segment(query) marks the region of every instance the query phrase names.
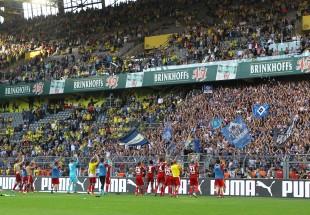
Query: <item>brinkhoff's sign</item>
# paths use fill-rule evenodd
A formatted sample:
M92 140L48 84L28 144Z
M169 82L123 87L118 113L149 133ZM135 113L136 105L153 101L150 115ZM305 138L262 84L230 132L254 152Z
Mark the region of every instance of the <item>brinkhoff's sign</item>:
M231 179L225 181L226 186L225 195L230 196L260 197L294 198L310 198L310 180L291 180L269 179ZM135 182L135 178L116 178L111 178L110 192L134 194L136 185ZM215 195L214 179L199 179L198 195L212 196ZM34 180L35 190L41 192L46 192L51 190L51 177L35 177ZM4 177L0 177L0 189L7 190L11 190L15 182L15 178L3 176ZM89 181L87 177L79 177L79 181L77 183L77 192L86 192ZM182 178L179 194L189 195L189 178ZM59 191L67 192L67 186L69 183L69 177L62 177L60 181ZM100 185L98 179L95 188L98 192ZM150 192L150 186L147 192ZM168 193L168 189L166 189L166 193Z
M22 84L6 85L0 85L0 98L44 95L93 91L120 89L139 87L145 87L160 86L178 84L188 84L209 82L226 80L255 78L259 77L289 75L310 74L310 56L305 56L297 55L279 59L274 59L251 61L231 61L195 64L152 68L147 71L134 73L125 73L114 75L104 75L81 78L82 79L67 79L47 81L31 82Z
M293 72L293 66L291 61L282 61L278 62L260 63L251 64L250 67L250 74L253 75L259 75L267 73L282 73Z

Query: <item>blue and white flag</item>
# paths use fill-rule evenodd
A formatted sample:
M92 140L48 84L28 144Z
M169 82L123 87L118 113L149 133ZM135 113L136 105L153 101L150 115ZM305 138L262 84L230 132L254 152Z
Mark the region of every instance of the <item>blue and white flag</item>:
M203 93L213 93L213 89L212 85L208 86L209 85L203 85Z
M172 131L170 123L167 121L165 125L165 127L163 133L163 139L168 141L172 141Z
M243 149L247 144L251 142L251 137L247 126L243 120L241 116L239 116L232 122L231 122L221 130L221 132L229 142L234 144L236 148Z
M215 118L211 120L210 119L210 123L213 129L216 130L222 125L222 118Z
M141 135L138 131L134 130L125 135L124 137L120 138L120 145L125 145L130 147L135 146L141 146L147 144L148 144L148 140Z
M270 105L268 104L263 104L261 105L254 105L252 106L253 112L254 117L262 118L269 115Z

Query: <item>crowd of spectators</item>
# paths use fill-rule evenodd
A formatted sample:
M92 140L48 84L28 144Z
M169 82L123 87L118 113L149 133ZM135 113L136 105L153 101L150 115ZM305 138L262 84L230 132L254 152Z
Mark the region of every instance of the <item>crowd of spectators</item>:
M290 54L302 52L310 45L308 35L300 35L296 28L301 15L307 14L308 8L307 1L300 0L294 1L281 0L269 6L265 1L212 1L190 0L174 0L168 1L141 1L122 4L116 7L109 7L104 10L89 10L78 13L67 13L63 15L43 17L38 17L28 20L20 20L1 24L1 62L2 74L0 83L12 84L24 81L33 81L66 78L76 78L125 72L137 72L153 67L167 65L175 65L224 60L241 59L251 59L257 57ZM158 28L150 29L155 23L162 26L173 24L180 27L176 33L171 36L168 42L169 47L162 47L146 52L121 56L117 51L127 43L131 42L140 43L145 36L149 35ZM281 50L273 50L270 45L289 41L300 41L300 45ZM26 53L33 50L41 50L40 54L28 60L18 61L19 59L23 59ZM287 13L293 11L297 16L288 20ZM73 47L78 47L78 54L72 51ZM9 66L8 70L3 69ZM205 12L201 12L202 7Z
M227 169L231 175L236 174L246 178L247 172L256 170L257 178L261 169L272 172L273 176L277 170L282 168L284 156L298 164L290 166L293 171L309 170L310 166L302 166L298 163L309 162L309 158L298 155L309 154L310 129L309 108L309 81L275 81L271 79L262 83L231 85L214 87L212 95L194 91L188 92L184 89L165 97L153 94L143 98L139 98L133 95L124 96L114 101L115 107L100 105L92 99L76 106L69 105L67 100L56 108L61 110L65 107L72 110L71 116L67 119L53 119L46 124L39 127L35 130L30 130L24 125L22 135L19 141L13 142L9 133L1 137L1 157L16 157L21 152L29 157L44 156L71 156L75 153L88 157L98 152L103 156L143 156L147 155L152 157L165 156L176 156L185 157L193 153L208 156L225 158L228 164ZM226 140L220 130L238 116L242 116L249 128L251 137L251 143L241 150L237 148ZM160 126L140 131L149 141L148 145L132 148L119 145L119 137L130 130L144 127L155 122L162 122ZM277 133L286 130L292 121L292 119L296 119L293 133L289 140L282 145L278 145L275 140ZM253 117L252 104L270 104L270 115L262 119ZM173 133L173 146L162 138L165 122L170 121ZM217 117L222 118L223 122L220 128L215 130L210 124L210 120ZM246 156L248 171L239 169ZM190 137L192 141L190 146L186 146L185 142ZM194 140L199 140L199 146L194 146ZM105 119L101 121L97 121L101 117ZM47 110L53 109L51 105ZM268 177L264 175L258 177Z

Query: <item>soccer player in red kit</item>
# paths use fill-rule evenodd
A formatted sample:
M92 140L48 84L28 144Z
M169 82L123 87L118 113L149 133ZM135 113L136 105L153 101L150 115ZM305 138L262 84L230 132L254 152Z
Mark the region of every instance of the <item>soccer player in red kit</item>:
M21 169L20 167L21 165L24 161L24 157L23 155L21 160L18 160L17 158L15 165L14 164L15 178L16 180L13 188L12 190L13 192L18 185L21 193L22 191L22 184Z
M166 163L164 162L164 158L161 157L158 162L156 167L157 173L157 185L155 191L155 196L157 195L158 187L160 191L160 196L163 196L164 194L165 175L165 169Z
M167 162L165 169L165 186L164 191L167 186L168 188L168 192L172 198L173 194L173 179L172 175L171 166L170 162Z
M190 197L195 196L193 197L197 198L196 192L198 189L198 180L199 168L197 164L192 160L188 168L188 170L190 174Z
M32 172L35 168L35 162L33 161L29 162L26 162L26 166L27 178L27 186L26 184L27 190L27 194L29 191L30 188L33 193L34 191L34 184L33 186L34 181L33 179Z
M153 162L154 161L150 160L149 164L146 168L147 173L146 188L146 193L147 193L149 185L150 183L151 185L151 193L154 193L154 188L153 190L154 182L155 166L154 167Z
M143 165L141 161L139 161L137 166L136 167L135 171L136 173L136 188L135 193L136 197L138 194L138 192L139 190L142 197L144 193L143 192L144 181L143 179L144 169Z
M104 164L105 167L107 171L106 175L105 184L106 193L108 193L110 184L111 184L111 179L110 181L111 173L111 167L112 163L110 159L111 158L108 158L107 163Z

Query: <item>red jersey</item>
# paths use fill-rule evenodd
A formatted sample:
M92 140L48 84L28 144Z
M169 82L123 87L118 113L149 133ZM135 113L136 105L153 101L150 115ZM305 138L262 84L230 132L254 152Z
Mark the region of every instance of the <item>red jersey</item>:
M143 166L137 166L135 171L136 173L136 178L143 178L143 174L144 168Z
M106 176L106 177L110 177L110 171L111 173L110 169L111 171L111 166L107 164L103 165L105 166L107 171Z
M165 168L166 164L165 162L160 162L158 163L157 164L157 170L158 176L164 176L165 172Z
M310 179L310 171L306 174L308 175L308 179Z
M189 169L190 174L190 178L198 178L198 172L199 168L197 164L190 164Z
M155 166L151 165L148 165L146 169L147 171L147 177L154 177L155 170Z
M166 178L167 176L171 176L172 178L172 173L171 168L166 166L165 169L165 174Z
M283 171L281 170L277 170L276 173L276 178L278 179L282 179L283 177Z

